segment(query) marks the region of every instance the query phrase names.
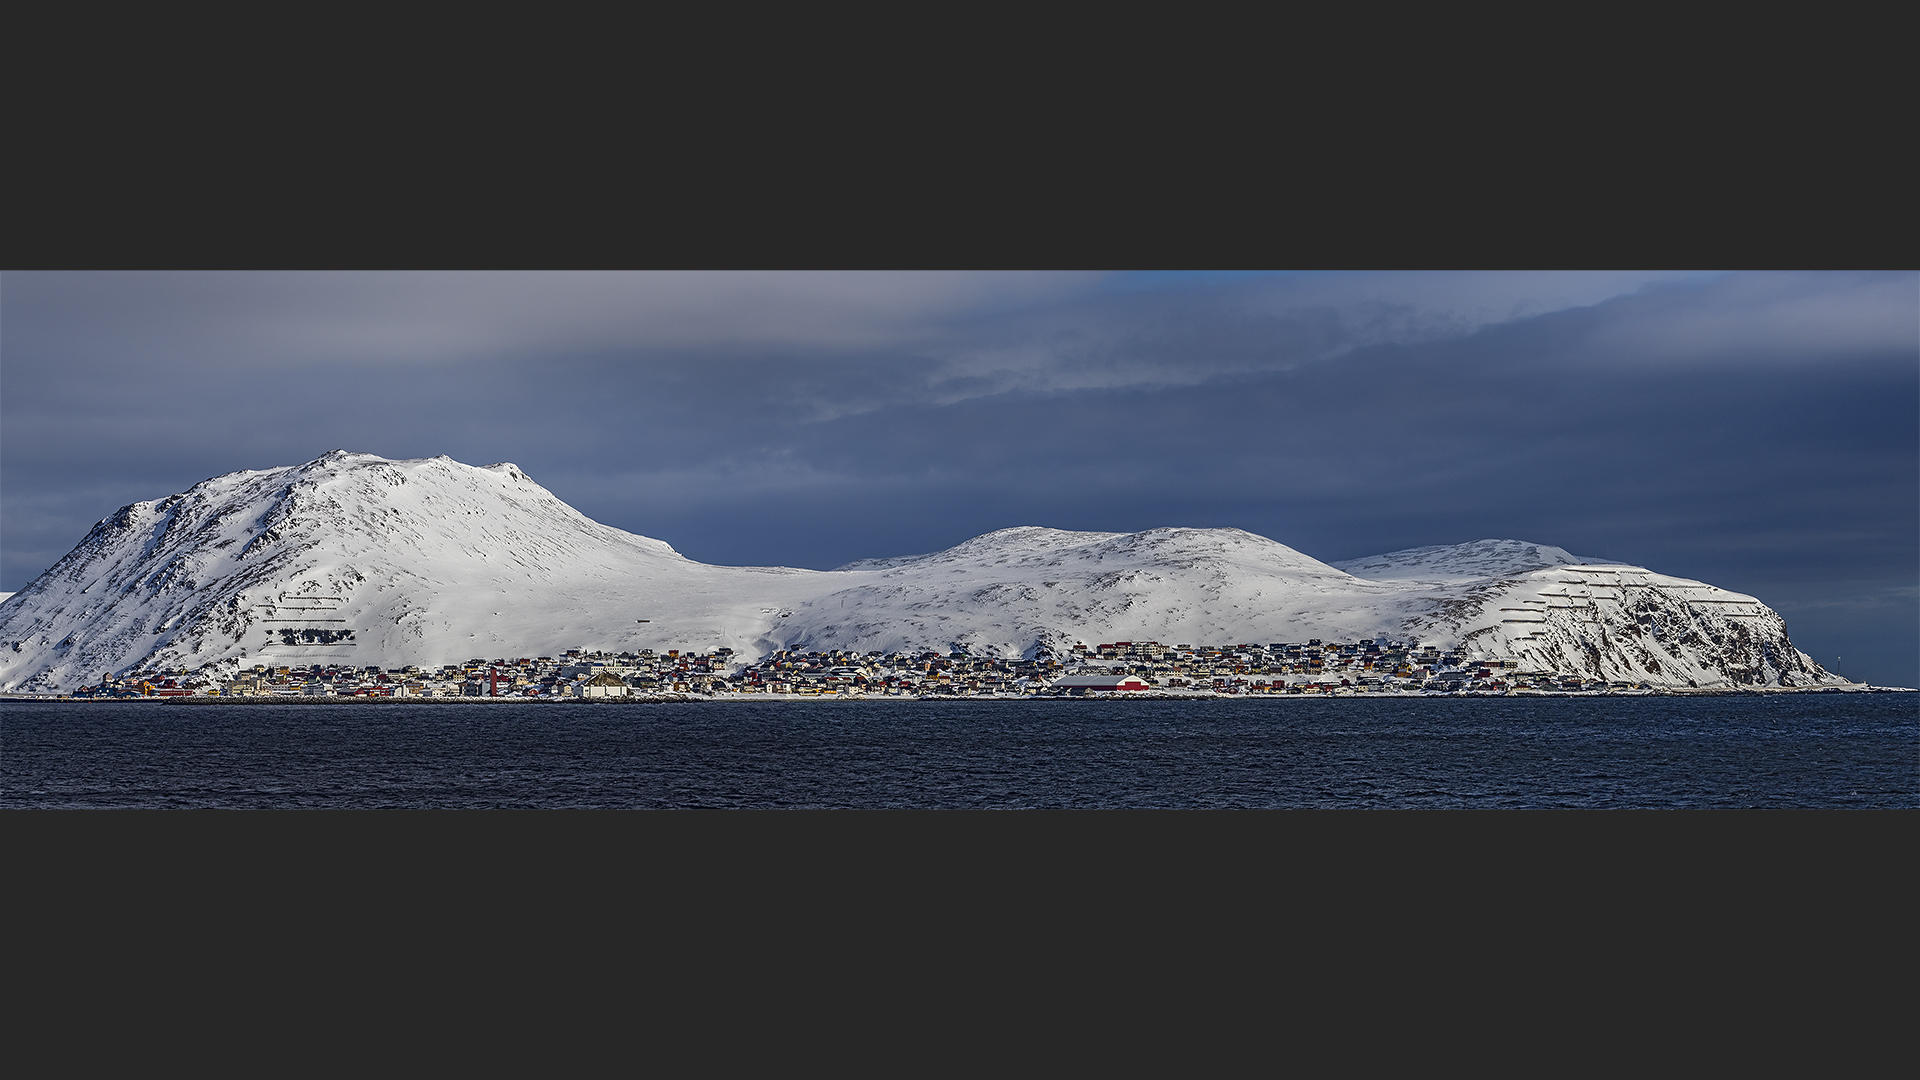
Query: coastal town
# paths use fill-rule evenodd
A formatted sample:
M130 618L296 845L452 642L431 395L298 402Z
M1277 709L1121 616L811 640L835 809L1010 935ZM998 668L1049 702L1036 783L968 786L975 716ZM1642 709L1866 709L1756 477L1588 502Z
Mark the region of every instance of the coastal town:
M758 661L743 660L730 649L617 652L575 649L556 657L473 659L432 669L360 667L322 662L287 666L258 664L225 678L203 671L146 670L103 678L66 696L81 699L169 698L288 699L690 700L741 697L931 697L1335 695L1428 693L1469 694L1629 692L1651 690L1647 684L1520 670L1516 661L1465 654L1415 642L1377 638L1343 642L1201 645L1127 641L1075 646L1064 655L1014 659L947 653L776 652Z

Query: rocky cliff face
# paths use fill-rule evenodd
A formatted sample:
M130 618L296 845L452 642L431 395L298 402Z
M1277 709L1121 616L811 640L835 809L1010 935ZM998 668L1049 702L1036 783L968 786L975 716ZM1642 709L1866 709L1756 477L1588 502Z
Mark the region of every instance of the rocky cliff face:
M1420 600L1406 622L1406 634L1483 655L1518 660L1522 669L1677 687L1756 687L1807 686L1840 682L1792 645L1781 617L1752 596L1729 592L1701 582L1658 574L1641 567L1570 556L1560 549L1540 546L1534 554L1483 567L1484 577L1458 575L1459 558L1436 574L1409 569L1412 551L1345 563L1360 573L1388 574ZM1459 546L1484 557L1491 542Z
M967 649L1003 655L1120 639L1205 644L1393 636L1520 660L1523 667L1676 686L1771 686L1839 682L1791 646L1779 616L1753 598L1536 544L1506 540L1406 551L1330 566L1271 540L1234 529L1156 529L1134 534L1076 533L1040 528L1005 529L929 555L859 561L834 572L711 566L687 560L666 544L590 521L509 464L473 468L444 457L403 462L337 451L299 466L221 475L165 500L132 504L104 520L51 570L0 605L0 689L65 690L128 669L325 661L391 667L488 657L550 655L567 648L731 648L748 657L778 648Z

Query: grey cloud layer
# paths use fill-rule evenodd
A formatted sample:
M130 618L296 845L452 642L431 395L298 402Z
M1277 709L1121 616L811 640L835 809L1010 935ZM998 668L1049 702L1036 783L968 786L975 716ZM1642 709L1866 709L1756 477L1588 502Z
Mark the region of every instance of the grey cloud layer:
M359 364L465 366L596 354L665 370L690 362L846 364L870 355L897 369L874 401L954 399L1010 389L1056 389L1191 381L1220 371L1265 369L1338 354L1355 346L1446 337L1525 314L1593 303L1682 276L1653 274L1282 275L1182 283L1093 274L678 274L468 273L74 274L8 274L5 293L9 347L21 356L115 374L137 365L159 365L188 377L245 375Z

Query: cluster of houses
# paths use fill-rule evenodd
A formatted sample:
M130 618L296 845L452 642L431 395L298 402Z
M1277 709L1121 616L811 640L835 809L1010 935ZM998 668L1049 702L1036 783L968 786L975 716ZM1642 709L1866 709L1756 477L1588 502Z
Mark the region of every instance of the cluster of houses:
M725 674L731 663L731 650L721 649L713 653L615 654L571 650L558 658L478 659L434 668L385 668L321 663L287 666L256 665L226 679L181 671L147 670L121 676L105 675L99 685L76 690L74 697L168 697L198 694L223 697L502 698L559 697L623 697L638 692L708 693L716 676Z
M1515 690L1590 691L1649 689L1645 684L1600 681L1550 672L1521 671L1517 660L1474 656L1458 651L1381 637L1347 642L1244 644L1220 646L1163 645L1157 642L1118 642L1074 649L1076 661L1123 670L1160 688L1225 694L1429 692L1504 693Z
M432 669L361 667L319 663L302 666L257 665L225 680L179 671L152 670L102 678L101 684L75 692L74 697L247 697L592 699L692 695L1004 696L1157 693L1184 695L1347 694L1394 692L1506 693L1514 690L1609 691L1646 688L1644 684L1608 683L1551 673L1519 671L1515 661L1474 657L1414 643L1377 638L1352 641L1201 646L1122 641L1091 646L1077 644L1063 655L1043 654L1031 659L980 658L964 652L778 652L753 664L739 661L732 650L610 653L577 649L556 658L476 659Z

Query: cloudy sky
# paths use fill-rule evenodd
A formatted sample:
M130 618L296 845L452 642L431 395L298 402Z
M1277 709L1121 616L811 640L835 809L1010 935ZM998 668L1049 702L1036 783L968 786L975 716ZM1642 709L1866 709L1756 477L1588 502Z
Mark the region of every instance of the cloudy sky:
M593 518L663 540L703 562L831 567L856 558L934 550L1014 524L1123 532L1164 525L1239 526L1327 560L1494 536L1539 541L1750 592L1784 612L1796 643L1844 675L1920 686L1920 277L1913 273L1602 273L658 274L6 274L0 281L0 590L18 590L121 504L169 495L218 472L300 463L335 447L405 458L445 453L474 465L509 460Z

